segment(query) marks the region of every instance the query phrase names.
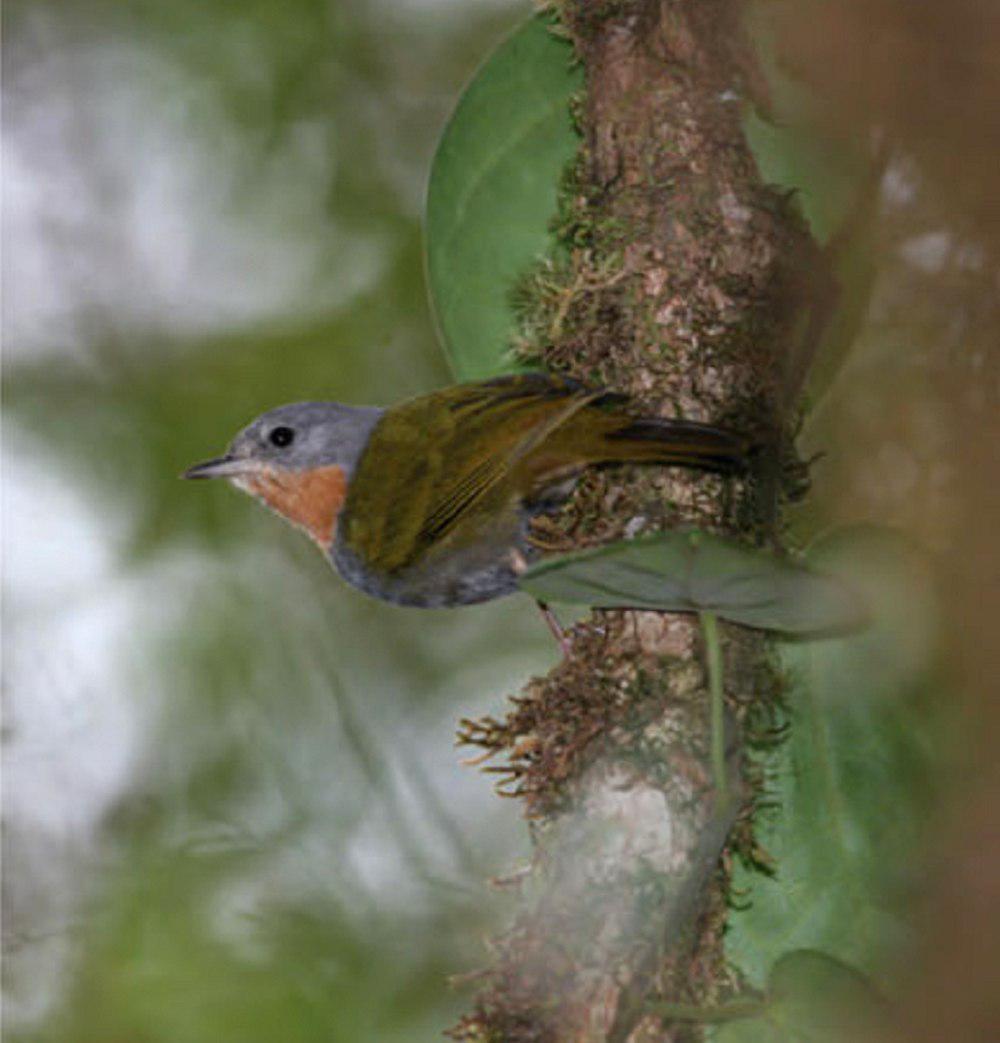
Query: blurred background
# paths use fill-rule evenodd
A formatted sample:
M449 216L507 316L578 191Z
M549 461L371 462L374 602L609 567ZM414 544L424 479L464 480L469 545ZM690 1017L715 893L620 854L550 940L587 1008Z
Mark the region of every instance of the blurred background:
M420 235L424 189L434 144L465 80L528 5L457 0L143 0L133 3L14 0L4 8L4 310L5 1038L122 1041L429 1040L455 1020L464 995L447 987L446 976L485 964L484 940L503 908L483 880L514 868L528 843L515 809L492 796L489 778L461 766L452 742L458 716L501 711L505 694L554 661L554 645L532 606L516 599L458 613L398 611L345 588L302 536L230 489L178 482L181 469L220 450L239 426L271 405L309 397L383 404L448 382L425 296Z
M381 404L448 382L425 299L420 222L432 148L465 79L528 5L475 0L8 0L4 10L4 441L4 1025L8 1039L72 1043L435 1039L466 1003L445 978L487 962L483 940L504 918L504 899L482 885L526 855L524 825L451 745L458 717L501 712L505 694L555 661L555 648L532 608L516 599L453 613L404 611L370 601L340 584L303 537L226 487L179 483L178 472L222 448L235 429L269 406L311 396ZM818 451L813 494L794 522L803 546L840 525L878 524L917 548L899 604L892 654L831 665L826 674L952 708L957 717L933 739L958 767L932 792L927 862L911 866L918 942L907 958L909 1039L984 1039L995 995L1000 895L999 764L997 495L1000 490L1000 215L995 188L1000 150L1000 14L977 1L839 0L835 3L778 3L778 52L824 101L818 118L829 136L893 141L862 260L873 276L851 354L802 431L805 451Z

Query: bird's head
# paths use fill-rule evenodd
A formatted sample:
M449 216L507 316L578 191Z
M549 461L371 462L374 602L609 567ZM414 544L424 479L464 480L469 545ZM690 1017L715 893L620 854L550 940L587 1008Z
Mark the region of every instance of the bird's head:
M184 472L184 479L224 478L302 529L324 549L330 547L355 466L382 411L375 408L352 407L330 402L304 402L278 407L261 415L236 435L223 455L196 465Z

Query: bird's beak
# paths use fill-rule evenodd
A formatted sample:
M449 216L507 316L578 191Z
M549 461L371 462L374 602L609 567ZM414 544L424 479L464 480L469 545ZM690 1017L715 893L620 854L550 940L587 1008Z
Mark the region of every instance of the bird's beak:
M243 458L227 455L197 464L186 470L180 477L187 479L231 478L244 474L256 468L253 461Z

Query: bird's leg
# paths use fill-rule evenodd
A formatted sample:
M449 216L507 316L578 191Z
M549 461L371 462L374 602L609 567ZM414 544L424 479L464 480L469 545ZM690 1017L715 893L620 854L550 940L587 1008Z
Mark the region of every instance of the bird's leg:
M536 598L536 603L550 631L560 646L564 658L569 658L571 651L571 644L562 626L548 604ZM527 568L527 562L523 554L515 548L510 554L511 566L516 575L521 575Z
M550 631L560 645L564 658L569 658L572 648L571 643L558 619L547 603L536 599L536 603Z

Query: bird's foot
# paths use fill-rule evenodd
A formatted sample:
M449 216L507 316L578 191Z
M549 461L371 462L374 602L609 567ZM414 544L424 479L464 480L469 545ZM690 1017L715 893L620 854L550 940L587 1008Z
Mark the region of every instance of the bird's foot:
M564 658L568 658L571 654L572 646L571 642L556 616L546 603L536 599L536 603L550 631L560 646ZM528 567L527 561L522 553L515 548L510 554L511 566L516 575L521 575Z
M551 633L559 644L563 654L563 658L569 658L572 652L572 642L556 616L547 603L535 600L537 605Z

